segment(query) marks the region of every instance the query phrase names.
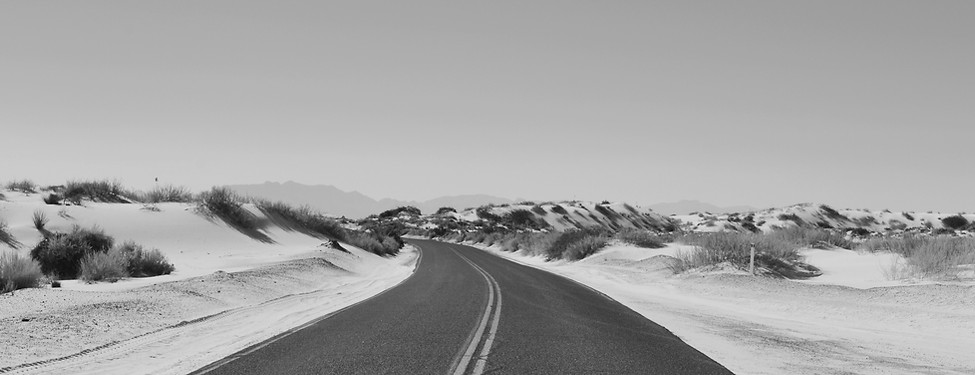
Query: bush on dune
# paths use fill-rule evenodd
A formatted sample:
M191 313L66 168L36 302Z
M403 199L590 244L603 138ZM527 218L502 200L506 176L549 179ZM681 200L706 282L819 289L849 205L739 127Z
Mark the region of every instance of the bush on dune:
M70 233L53 233L45 237L30 253L31 257L39 263L44 274L55 274L68 279L76 278L79 273L79 266L82 260L87 254L99 252L107 252L114 245L114 239L99 228L82 228L76 225Z
M138 200L144 203L165 203L169 202L176 203L187 203L193 201L193 195L191 191L185 187L179 186L166 185L153 188L153 189L141 195Z
M649 231L629 228L626 228L616 233L615 237L621 241L640 247L653 249L665 247L665 240L657 235Z
M259 218L244 207L245 199L228 188L224 187L214 187L209 191L201 193L198 198L197 209L202 213L210 217L215 217L221 220L231 227L256 240L267 243L273 243L272 239L262 232L264 225Z
M582 259L592 254L606 246L610 238L610 234L607 230L599 228L588 228L582 229L571 230L561 233L558 238L553 241L551 245L546 251L546 255L548 259L560 259L577 260Z
M129 276L126 270L127 264L124 254L117 248L113 248L107 252L94 252L85 254L82 259L79 265L80 270L79 279L90 283L100 281L114 282Z
M130 192L125 189L119 181L101 180L77 180L73 181L68 181L64 187L62 194L64 199L78 205L84 200L88 200L96 202L117 203L131 203L136 194Z
M677 271L727 262L740 269L746 269L750 262L751 247L753 243L756 250L755 263L757 267L763 267L772 271L777 274L788 277L806 277L813 276L819 271L807 266L810 270L796 269L802 257L798 253L798 244L773 236L748 233L726 232L715 232L713 233L696 233L684 235L677 241L697 247L693 252L679 254L678 261L673 268Z
M316 237L340 240L346 239L346 230L337 222L329 218L307 206L294 207L282 202L273 202L265 200L255 200L254 202L258 209L273 223L286 230L292 230L301 232Z
M134 277L146 277L170 274L176 269L158 249L146 249L142 246L132 241L126 241L115 249L124 260L125 267L127 276Z
M856 244L848 239L842 234L838 232L819 228L791 227L776 230L766 235L776 238L794 243L800 246L807 247L821 248L838 247L848 249L854 248Z
M33 181L26 179L22 180L9 181L6 185L6 189L13 191L16 191L24 193L37 193L37 185Z
M0 293L4 293L19 289L37 287L41 282L43 278L43 274L38 264L27 256L11 251L5 251L0 254Z

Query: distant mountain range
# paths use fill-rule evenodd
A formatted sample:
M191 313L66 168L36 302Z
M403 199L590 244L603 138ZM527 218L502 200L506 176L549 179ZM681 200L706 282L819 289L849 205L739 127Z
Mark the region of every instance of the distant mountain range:
M696 212L707 212L716 214L757 211L757 208L748 206L736 206L722 207L707 203L694 200L682 200L678 202L662 203L647 206L656 212L664 215L675 214L681 215Z
M387 199L377 200L355 191L347 192L330 185L306 185L289 181L284 183L266 182L262 184L238 185L225 186L243 195L284 202L295 205L306 205L334 216L344 216L350 218L361 218L387 210L403 206L413 206L418 208L425 214L433 213L441 207L451 207L458 210L490 204L509 204L515 202L510 199L481 194L450 196L441 197L422 202Z

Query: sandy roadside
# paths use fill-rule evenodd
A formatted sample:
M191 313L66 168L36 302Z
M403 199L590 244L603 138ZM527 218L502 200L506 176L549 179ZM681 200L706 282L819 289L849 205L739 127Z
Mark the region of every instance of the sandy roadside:
M208 275L125 290L93 291L42 288L21 290L0 296L0 347L4 347L0 362L0 373L18 374L41 373L130 373L134 367L141 373L176 374L188 372L292 328L375 295L397 284L412 274L419 253L408 247L398 257L384 259L352 247L349 253L323 247L316 250L317 256L293 260L232 273L219 271Z
M691 345L736 373L753 374L975 374L975 358L970 350L975 347L975 286L962 284L948 285L936 284L865 288L804 283L738 274L691 274L675 276L661 263L651 257L633 257L633 249L619 249L619 253L601 253L601 258L577 262L547 262L540 258L498 251L495 247L487 250L522 263L568 277L602 292L667 328Z

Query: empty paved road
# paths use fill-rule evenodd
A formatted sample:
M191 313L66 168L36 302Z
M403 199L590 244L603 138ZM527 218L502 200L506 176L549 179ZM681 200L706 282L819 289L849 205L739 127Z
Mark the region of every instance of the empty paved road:
M244 351L197 371L209 374L620 374L730 374L728 370L683 342L668 331L626 307L568 279L509 261L470 247L425 240L409 240L421 248L422 257L416 273L397 287L299 331Z

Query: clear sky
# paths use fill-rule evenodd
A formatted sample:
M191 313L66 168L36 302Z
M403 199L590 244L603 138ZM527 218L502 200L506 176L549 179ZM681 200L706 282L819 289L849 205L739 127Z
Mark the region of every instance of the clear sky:
M421 200L444 195L483 193L512 198L618 200L646 204L692 198L720 205L778 206L801 202L821 202L840 207L906 210L975 211L973 156L975 136L975 1L442 1L0 1L0 180L26 177L45 184L76 178L115 178L134 188L151 187L153 178L199 190L214 185L292 180L308 184L328 184L373 196Z

